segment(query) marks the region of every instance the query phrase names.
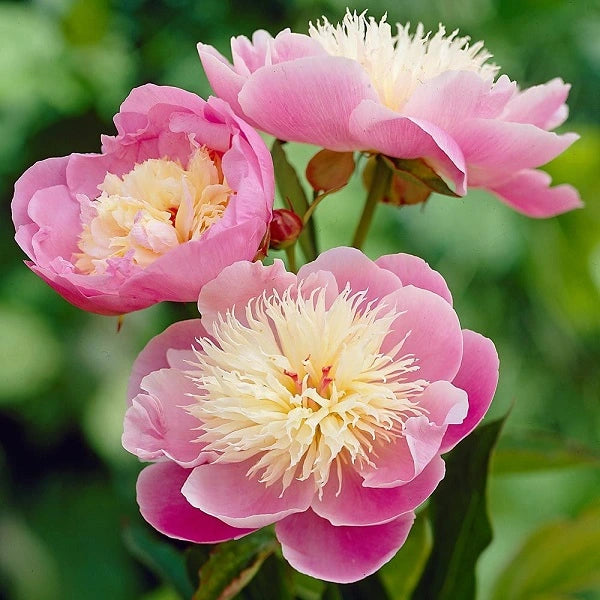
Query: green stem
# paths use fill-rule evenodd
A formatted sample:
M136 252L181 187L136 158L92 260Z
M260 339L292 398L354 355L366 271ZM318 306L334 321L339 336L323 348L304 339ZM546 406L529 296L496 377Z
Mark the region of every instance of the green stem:
M295 256L296 243L294 243L286 248L285 248L288 264L289 269L296 274L297 270L296 255Z
M373 177L364 208L354 235L352 246L361 250L367 236L377 205L382 199L389 188L392 176L392 171L386 164L380 154L376 158L376 163Z

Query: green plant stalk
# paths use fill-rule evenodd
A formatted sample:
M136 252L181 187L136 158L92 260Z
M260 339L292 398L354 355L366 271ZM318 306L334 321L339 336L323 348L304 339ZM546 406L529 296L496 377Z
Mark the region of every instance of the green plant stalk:
M296 246L296 242L287 247L285 251L287 258L288 263L288 267L292 272L297 273L296 252L295 254Z
M352 241L352 246L358 249L361 249L367 237L377 205L382 200L390 185L392 176L392 171L379 154L376 158L375 171L365 204Z

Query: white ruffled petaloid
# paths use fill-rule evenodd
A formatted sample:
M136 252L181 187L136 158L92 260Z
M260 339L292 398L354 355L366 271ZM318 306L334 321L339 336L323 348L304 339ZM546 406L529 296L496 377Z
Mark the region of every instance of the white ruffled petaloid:
M243 323L231 312L219 317L212 333L214 341L204 338L195 352L197 359L189 373L200 389L196 403L187 409L202 422L198 440L208 444L205 449L219 454L218 462L240 462L253 458L257 460L248 473L269 486L281 480L284 491L295 478L303 480L313 476L319 491L327 483L332 465L336 467L340 487L342 464L353 464L358 468L370 463L376 442L388 442L401 434L403 423L408 417L424 413L410 398L422 392L429 382L423 380L407 381L406 374L419 370L416 357L401 352L404 340L385 354L381 347L399 313L390 306L366 304L364 292L352 294L348 287L327 306L326 289L318 288L305 299L298 290L253 299L246 305Z
M426 33L422 24L418 24L413 34L409 33L410 23L403 26L396 24L397 32L393 36L391 25L386 22L387 14L378 22L372 17L365 17L366 11L360 14L348 10L342 22L333 26L325 17L315 25L309 24L309 35L321 44L329 54L353 59L360 63L368 73L382 103L393 110L399 110L420 84L447 71L463 70L476 72L485 80L493 81L500 68L486 61L492 56L485 48L482 41L469 45L469 36L458 37L458 29L446 36L446 29L440 24L436 34Z

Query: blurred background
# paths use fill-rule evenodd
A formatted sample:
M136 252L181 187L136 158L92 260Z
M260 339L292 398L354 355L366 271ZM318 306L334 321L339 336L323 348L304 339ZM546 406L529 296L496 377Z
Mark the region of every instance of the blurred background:
M0 3L0 192L2 211L0 245L0 596L16 600L95 599L171 600L177 596L131 554L122 536L129 523L139 523L134 490L140 464L120 447L126 381L132 361L147 341L180 316L176 307L164 304L126 316L119 334L116 319L87 314L66 303L21 263L24 256L14 242L9 208L14 180L36 160L74 152L99 151L99 133L113 133L112 116L131 88L145 82L180 86L206 97L211 93L194 48L197 41L209 42L229 57L229 37L263 28L274 34L285 27L306 33L308 21L325 14L332 22L344 16L345 0L231 0L42 0ZM593 0L409 0L392 2L369 0L349 6L379 17L387 11L389 21L420 22L436 30L438 22L484 41L503 71L526 87L558 76L572 83L568 129L578 132L583 138L547 168L557 183L568 182L578 187L586 204L583 210L545 221L529 220L480 191L461 200L435 196L423 207L380 207L365 251L372 256L398 251L417 253L445 275L463 324L494 339L501 357L500 383L491 414L498 416L514 405L494 462L490 486L490 513L496 537L477 565L480 599L600 599L600 474L598 468L600 413L600 2ZM316 213L321 249L348 243L365 195L357 175L344 191L327 199ZM301 171L315 149L290 145L288 152Z

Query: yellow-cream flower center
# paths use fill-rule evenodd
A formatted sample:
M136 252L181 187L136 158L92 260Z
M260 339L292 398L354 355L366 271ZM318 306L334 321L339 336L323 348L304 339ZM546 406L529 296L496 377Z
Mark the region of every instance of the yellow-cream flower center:
M366 302L364 292L352 294L348 287L328 305L326 288L318 288L305 299L299 290L252 299L245 308L243 322L232 312L219 316L213 329L214 342L206 338L199 340L200 347L195 350L196 360L189 373L200 389L196 402L187 409L201 421L199 441L207 443L206 450L217 452L219 462L254 461L247 474L268 486L280 481L284 492L294 479L303 480L313 477L319 492L329 479L331 469L335 467L340 487L344 465L359 468L372 463L376 444L387 443L400 435L406 418L423 412L411 398L423 391L428 382L406 376L419 369L415 356L401 352L406 337L385 353L381 349L399 313L390 307Z
M75 266L82 272L90 274L100 274L105 271L110 259L129 257L135 265L146 267L163 254L180 244L197 238L208 228L222 217L232 192L224 181L219 157L211 155L206 148L199 148L194 153L185 169L179 161L166 159L149 159L135 166L131 171L120 177L109 172L98 188L102 194L92 202L93 213L83 227L79 242L80 253L75 254L76 261Z
M414 33L409 33L410 24L403 26L396 24L396 36L392 32L392 28L385 16L378 22L372 17L366 17L364 12L359 15L348 10L341 24L333 25L325 17L315 25L309 24L309 35L321 44L329 54L348 58L358 61L368 73L382 103L394 110L399 110L419 85L447 71L456 70L474 71L492 82L499 69L495 64L485 64L491 56L485 49L482 41L469 45L469 36L458 37L458 29L447 35L444 27L440 24L436 34L426 33L422 24L418 24Z

